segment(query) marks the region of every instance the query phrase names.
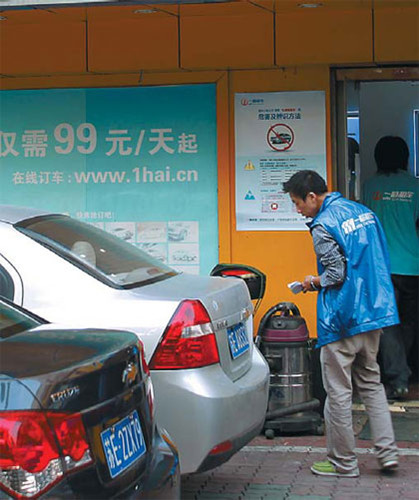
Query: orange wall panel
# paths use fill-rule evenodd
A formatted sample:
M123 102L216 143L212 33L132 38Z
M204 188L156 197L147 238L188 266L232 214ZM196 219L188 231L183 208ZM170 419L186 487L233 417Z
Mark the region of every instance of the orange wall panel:
M189 69L220 68L249 68L256 67L261 68L272 67L274 63L273 32L273 13L263 12L251 15L223 16L200 16L182 17L180 21L181 33L181 67Z
M275 25L276 31L276 64L280 66L307 64L361 63L372 61L372 17L370 9L360 9L351 11L324 9L299 9L298 11L282 12L277 12Z
M14 24L43 24L48 23L55 24L65 22L86 21L86 7L65 7L67 8L52 9L32 8L12 10L1 10L1 16L5 22L1 23L1 30L5 25Z
M142 70L172 70L178 68L178 34L177 17L167 17L128 19L120 19L116 22L112 21L93 21L89 23L88 38L89 62L89 71L110 72Z
M0 73L8 75L53 74L58 73L79 73L86 70L85 47L85 22L65 22L63 23L21 24L5 24L1 26L0 37Z
M375 19L374 31L375 39L375 62L387 62L410 61L414 62L419 60L419 3L415 7L397 8L376 8L374 13Z

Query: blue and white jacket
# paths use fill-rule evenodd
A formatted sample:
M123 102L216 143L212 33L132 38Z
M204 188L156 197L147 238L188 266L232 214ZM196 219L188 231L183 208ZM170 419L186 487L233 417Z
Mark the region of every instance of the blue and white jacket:
M319 224L333 237L340 247L346 259L346 278L341 286L322 288L318 294L317 311L317 323L318 347L347 337L399 323L398 315L393 286L391 281L389 260L387 245L382 227L375 214L365 206L346 199L339 192L333 192L326 197L318 213L308 225L310 229ZM324 269L318 260L318 271L321 275Z

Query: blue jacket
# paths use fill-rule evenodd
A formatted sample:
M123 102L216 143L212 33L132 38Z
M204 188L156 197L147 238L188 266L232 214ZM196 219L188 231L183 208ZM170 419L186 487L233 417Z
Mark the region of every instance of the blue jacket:
M364 206L346 199L340 193L334 192L326 197L318 213L308 225L310 229L320 224L338 243L346 259L346 278L341 286L322 288L318 294L317 311L317 321L318 347L335 341L347 337L399 323L398 315L393 286L391 281L389 260L386 241L383 230L375 214ZM318 261L318 271L321 275L324 267Z

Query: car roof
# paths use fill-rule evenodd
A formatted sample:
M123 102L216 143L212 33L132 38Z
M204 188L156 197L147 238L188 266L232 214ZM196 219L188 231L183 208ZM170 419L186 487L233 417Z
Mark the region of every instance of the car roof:
M38 209L26 207L7 205L0 205L0 221L12 224L28 219L39 216L46 215L50 215L53 213Z

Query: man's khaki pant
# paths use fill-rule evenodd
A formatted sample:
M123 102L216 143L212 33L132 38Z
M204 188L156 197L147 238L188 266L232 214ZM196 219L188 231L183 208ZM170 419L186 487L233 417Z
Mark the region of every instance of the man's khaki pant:
M328 454L327 458L341 472L358 471L357 458L354 451L355 445L355 438L352 425L352 402L353 384L366 407L369 419L376 455L380 463L387 460L397 458L398 454L392 423L384 388L380 381L380 370L376 359L379 345L381 330L373 330L331 343L322 347L320 355L323 382L327 395L324 413L326 430Z

